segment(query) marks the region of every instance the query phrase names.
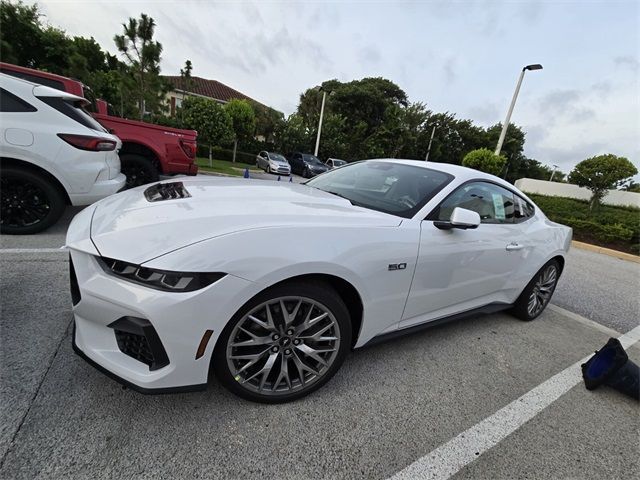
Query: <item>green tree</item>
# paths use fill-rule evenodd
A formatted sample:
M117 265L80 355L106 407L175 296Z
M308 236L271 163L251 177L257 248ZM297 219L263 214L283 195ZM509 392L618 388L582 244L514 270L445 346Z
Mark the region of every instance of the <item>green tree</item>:
M289 116L283 123L278 126L275 133L276 143L275 141L276 149L285 154L289 152L298 151L311 151L313 142L311 134L305 126L301 115L294 113Z
M182 115L184 126L198 131L198 142L209 146L209 159L212 160L212 145L227 145L233 140L234 136L231 119L224 107L213 100L201 97L187 97L182 104Z
M500 175L506 163L506 159L502 155L497 155L492 151L485 148L474 150L466 154L463 160L462 165L466 167L471 168L495 175Z
M237 145L239 141L247 140L253 136L255 132L255 125L256 123L255 114L249 102L245 100L233 99L224 105L224 109L230 118L231 120L231 126L234 136L233 162L235 162L236 158Z
M590 189L592 193L592 197L590 203L590 210L599 205L609 189L614 189L623 185L628 182L630 178L638 173L637 169L627 158L618 156L611 154L604 154L585 159L576 165L569 175L569 182Z
M282 113L272 108L266 107L257 103L252 104L256 120L255 129L255 135L263 137L265 142L273 142L277 131L279 130L284 122L284 117Z
M118 49L124 57L136 81L137 87L137 97L139 109L139 119L143 119L147 107L155 111L159 108L163 91L163 84L159 76L160 70L160 59L162 51L162 45L153 39L156 24L154 20L143 12L139 19L129 18L128 23L122 24L124 34L114 36L114 41Z
M42 55L41 44L41 28L40 15L37 4L27 6L20 2L14 3L3 0L0 4L0 57L2 61L32 68L37 66Z

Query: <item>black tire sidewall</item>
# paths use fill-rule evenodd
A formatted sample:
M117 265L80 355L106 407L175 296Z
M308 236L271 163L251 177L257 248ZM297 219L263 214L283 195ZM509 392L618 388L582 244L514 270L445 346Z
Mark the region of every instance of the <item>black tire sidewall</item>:
M232 318L226 325L216 343L211 360L210 371L210 377L214 374L220 383L233 393L247 400L263 403L285 403L305 396L320 388L330 380L340 367L351 348L351 322L348 310L341 298L330 285L324 282L292 282L274 286L260 293L247 302ZM261 395L239 386L238 382L234 379L228 368L226 356L226 350L230 335L238 322L252 309L258 305L272 298L277 298L283 296L298 296L310 298L321 303L332 312L339 326L341 335L338 353L333 363L324 375L308 388L280 396Z
M527 285L514 304L512 311L517 318L524 321L532 321L539 317L546 309L546 308L551 301L559 280L561 272L559 262L553 259L543 265L536 273ZM529 315L527 307L529 298L535 286L535 284L539 277L545 269L551 265L554 265L556 269L556 281L552 289L549 300L542 310L534 316Z
M64 212L67 203L64 195L56 185L42 175L27 169L9 166L1 168L0 177L9 177L20 178L34 184L41 189L48 201L50 206L50 211L44 219L36 224L25 227L10 227L2 225L0 231L3 234L16 235L26 235L38 233L48 228L57 222Z
M134 166L138 168L142 168L145 172L145 176L147 177L148 181L144 183L138 183L135 185L126 185L126 188L133 188L137 186L158 181L159 177L159 173L157 169L149 159L143 156L135 154L127 154L129 153L120 155L121 167L124 174L128 166Z

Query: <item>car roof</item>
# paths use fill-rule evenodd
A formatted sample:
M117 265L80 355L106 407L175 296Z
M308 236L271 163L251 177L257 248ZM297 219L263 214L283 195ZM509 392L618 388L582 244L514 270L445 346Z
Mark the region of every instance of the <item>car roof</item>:
M34 96L47 97L59 97L67 99L81 101L84 103L89 103L85 98L60 90L46 86L6 74L0 73L0 79L3 84L8 84L20 88L29 87Z
M451 174L459 180L463 181L478 179L485 179L507 186L512 189L515 188L511 184L496 176L470 168L458 165L445 163L434 162L430 162L422 160L397 159L391 158L380 158L378 159L372 159L368 161L381 161L399 163L423 168L427 168L440 171L446 173Z

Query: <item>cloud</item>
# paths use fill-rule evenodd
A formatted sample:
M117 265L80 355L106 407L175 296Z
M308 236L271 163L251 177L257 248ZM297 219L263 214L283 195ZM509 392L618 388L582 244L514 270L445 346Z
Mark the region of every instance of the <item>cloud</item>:
M614 63L616 67L622 68L626 68L630 69L633 73L640 71L640 62L637 57L632 56L628 55L626 56L618 56L614 58Z

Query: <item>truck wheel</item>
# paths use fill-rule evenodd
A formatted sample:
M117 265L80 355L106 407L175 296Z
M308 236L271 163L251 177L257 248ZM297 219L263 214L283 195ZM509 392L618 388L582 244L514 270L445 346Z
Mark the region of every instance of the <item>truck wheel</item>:
M63 193L53 184L43 176L38 173L16 167L3 167L0 174L0 232L4 234L13 234L20 235L37 233L46 229L58 221L65 209L66 203Z
M159 177L159 173L157 169L149 159L143 156L134 154L124 154L120 156L121 164L121 171L125 174L126 180L125 189L127 189L153 182L158 181Z

